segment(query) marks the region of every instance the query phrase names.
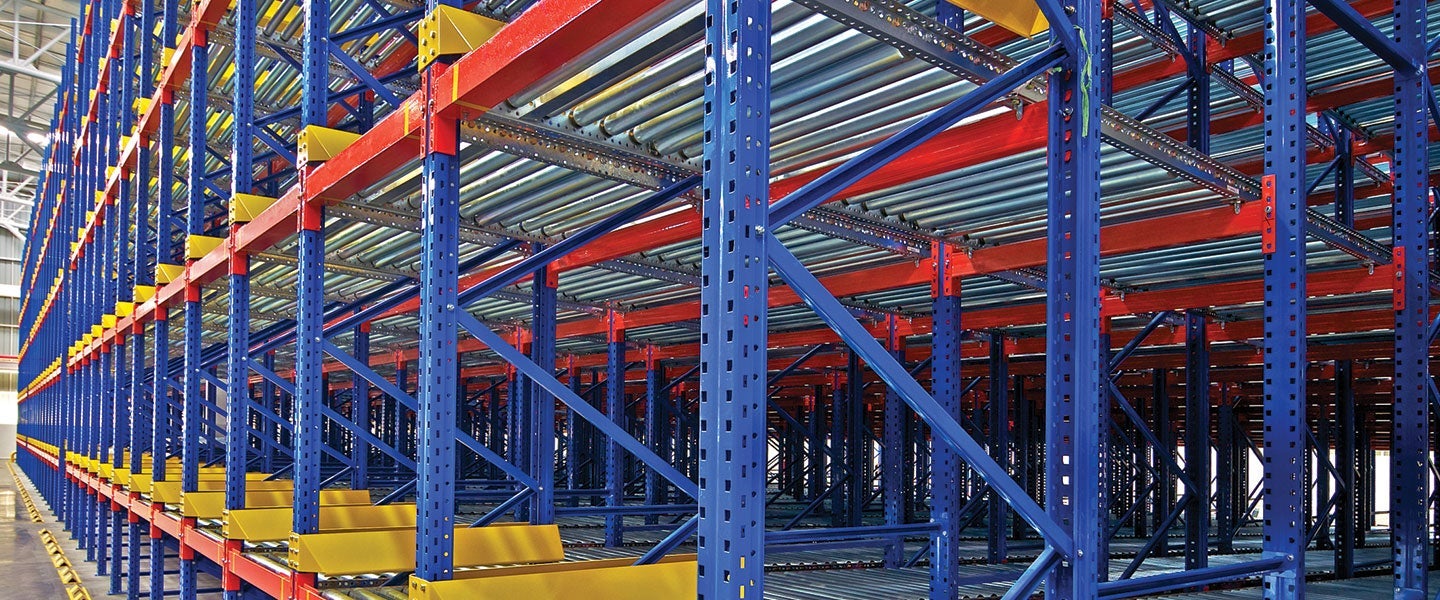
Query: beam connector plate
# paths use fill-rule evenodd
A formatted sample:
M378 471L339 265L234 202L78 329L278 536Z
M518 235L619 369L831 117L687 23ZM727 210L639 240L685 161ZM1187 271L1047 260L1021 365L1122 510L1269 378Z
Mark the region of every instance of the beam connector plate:
M504 26L503 22L470 12L454 6L440 5L422 19L419 25L419 46L417 56L417 69L422 72L431 64L442 57L460 55L470 52L490 39Z

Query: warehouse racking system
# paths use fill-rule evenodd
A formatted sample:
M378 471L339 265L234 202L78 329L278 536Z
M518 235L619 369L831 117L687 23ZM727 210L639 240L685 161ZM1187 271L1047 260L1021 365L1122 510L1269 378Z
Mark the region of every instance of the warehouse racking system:
M778 598L1002 597L1115 598L1253 585L1267 598L1303 598L1310 579L1353 579L1374 594L1427 599L1435 500L1431 442L1433 290L1431 120L1440 121L1429 68L1440 7L1420 0L1036 0L708 0L704 3L654 0L88 0L75 22L23 268L20 464L116 593L161 598L211 591L233 598L513 597Z

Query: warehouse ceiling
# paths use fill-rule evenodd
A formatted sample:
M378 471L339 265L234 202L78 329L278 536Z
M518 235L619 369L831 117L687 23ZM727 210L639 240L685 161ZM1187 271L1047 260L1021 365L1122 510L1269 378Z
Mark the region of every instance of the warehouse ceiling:
M54 106L54 99L65 58L71 20L79 13L78 0L0 0L0 149L4 150L0 164L0 226L16 232L28 226L36 179L42 162Z

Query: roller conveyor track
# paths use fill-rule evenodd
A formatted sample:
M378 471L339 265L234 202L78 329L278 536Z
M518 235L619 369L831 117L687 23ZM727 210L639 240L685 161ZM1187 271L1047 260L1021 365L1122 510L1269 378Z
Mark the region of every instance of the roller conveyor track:
M1309 600L1358 600L1376 598L1389 598L1393 593L1393 578L1388 575L1382 575L1343 580L1307 583L1306 596ZM1259 588L1186 593L1155 597L1165 600L1249 600L1262 598ZM1429 578L1431 589L1440 584L1440 571L1430 571Z
M777 552L767 556L766 600L877 600L923 599L928 596L929 572L924 567L887 570L879 567L881 552L877 547L807 551ZM1390 581L1388 577L1371 577L1342 581L1318 581L1333 574L1332 551L1312 550L1306 554L1307 571L1312 578L1310 598L1326 600L1354 600L1384 597ZM1017 551L1007 564L961 564L959 572L963 583L959 598L967 600L994 599L1001 598L1033 557ZM405 598L403 586L336 588L327 591L326 597L338 600L396 600ZM1250 578L1242 584L1250 586L1238 589L1163 596L1177 600L1202 599L1224 600L1258 598L1258 578ZM643 549L625 546L616 548L592 547L566 547L567 560L585 560L637 556ZM1143 565L1138 577L1184 570L1182 555L1149 558ZM1391 554L1387 546L1356 549L1356 565L1383 565ZM1209 564L1216 566L1254 559L1254 553L1242 551L1236 554L1212 555ZM1116 559L1111 561L1112 577L1119 577L1127 561ZM906 545L907 556L919 551L923 544L911 542ZM1116 547L1141 544L1139 540L1115 540ZM1257 540L1236 540L1242 548ZM365 582L373 586L373 577Z

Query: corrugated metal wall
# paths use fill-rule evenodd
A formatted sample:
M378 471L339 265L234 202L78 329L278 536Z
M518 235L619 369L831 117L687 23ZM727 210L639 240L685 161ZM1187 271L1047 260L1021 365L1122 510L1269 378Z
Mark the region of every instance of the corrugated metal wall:
M0 228L0 453L8 457L15 447L15 433L18 416L16 405L17 395L17 368L18 340L20 263L24 240L7 228Z

